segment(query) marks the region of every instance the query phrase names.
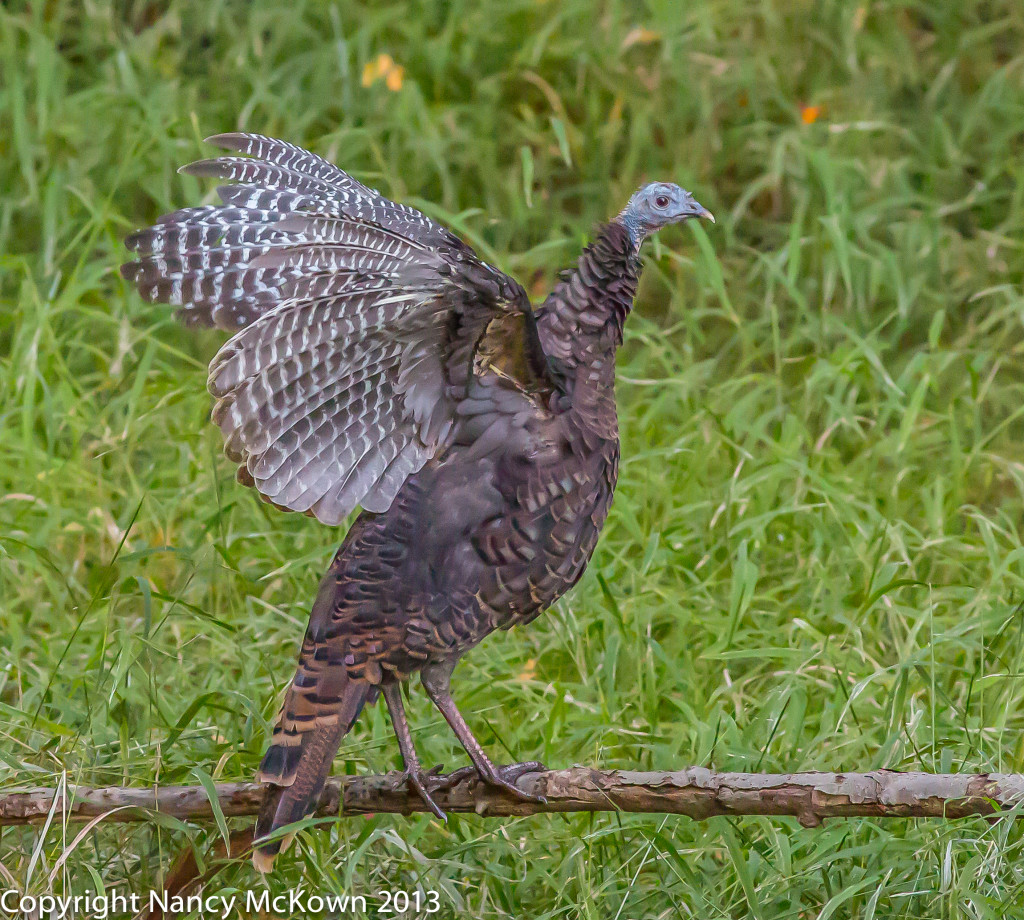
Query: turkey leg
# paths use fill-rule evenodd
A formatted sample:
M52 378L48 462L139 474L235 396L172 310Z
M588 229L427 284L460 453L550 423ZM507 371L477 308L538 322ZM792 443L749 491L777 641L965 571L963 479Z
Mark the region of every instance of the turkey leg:
M542 796L527 792L517 787L514 782L523 774L545 770L544 765L538 762L518 763L498 767L489 759L456 706L450 692L450 677L455 665L454 659L424 665L421 671L421 679L426 692L444 717L467 752L480 778L489 785L502 788L521 800L544 803L546 799ZM458 774L454 774L448 779L454 779Z
M405 769L395 785L405 784L414 789L432 813L443 821L447 820L446 814L435 802L428 791L426 783L430 776L422 771L413 743L408 723L405 715L399 682L388 682L383 684L382 690L397 739Z

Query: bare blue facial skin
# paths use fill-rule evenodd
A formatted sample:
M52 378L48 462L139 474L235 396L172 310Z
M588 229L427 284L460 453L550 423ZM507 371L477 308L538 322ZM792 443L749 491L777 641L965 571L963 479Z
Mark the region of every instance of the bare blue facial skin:
M620 214L619 219L629 232L631 240L637 247L649 236L664 226L693 218L705 218L715 222L712 213L694 199L691 193L672 183L657 182L646 185L637 191Z

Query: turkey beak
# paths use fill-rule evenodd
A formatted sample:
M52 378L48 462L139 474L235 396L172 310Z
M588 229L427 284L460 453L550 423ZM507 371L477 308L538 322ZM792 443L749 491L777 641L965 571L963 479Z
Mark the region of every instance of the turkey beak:
M698 218L711 220L709 221L716 224L715 216L706 208L695 201L694 204L693 216Z

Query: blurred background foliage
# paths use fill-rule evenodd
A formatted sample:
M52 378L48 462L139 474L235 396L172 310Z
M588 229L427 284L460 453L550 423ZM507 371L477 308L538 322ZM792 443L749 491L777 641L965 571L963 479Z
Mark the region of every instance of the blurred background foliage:
M212 190L174 168L212 153L203 136L243 128L306 144L373 186L444 221L539 298L592 232L643 180L677 180L717 214L718 225L668 230L653 246L618 371L624 459L617 501L591 569L574 592L528 629L488 639L457 671L454 692L495 758L660 769L698 764L733 770L874 769L1022 771L1024 424L1024 260L1024 8L1015 0L672 0L463 0L409 3L45 0L0 8L0 789L29 784L177 783L250 778L263 750L317 582L341 534L268 508L237 486L209 418L204 370L220 336L180 329L166 308L141 302L117 276L123 234L167 211L212 198ZM329 822L306 835L270 885L370 895L399 888L442 891L442 916L561 918L998 918L1024 915L1021 832L1010 822L843 821L809 831L790 821L555 815L510 821L380 817ZM57 818L48 830L8 828L0 838L0 877L29 893L155 886L183 845L207 852L218 831L169 821L75 833ZM399 765L385 712L376 706L347 740L336 770L373 773ZM461 765L462 753L415 689L409 707L423 761ZM262 885L246 862L225 866L214 886L224 892Z

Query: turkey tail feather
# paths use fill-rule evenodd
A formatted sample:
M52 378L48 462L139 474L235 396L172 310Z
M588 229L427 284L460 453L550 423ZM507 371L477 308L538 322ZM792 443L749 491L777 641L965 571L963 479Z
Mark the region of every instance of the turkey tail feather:
M253 863L260 872L271 872L275 857L290 844L293 835L285 835L264 843L259 842L285 826L301 820L315 810L342 739L352 727L365 704L376 699L378 688L366 681L349 678L343 669L336 667L325 683L336 685L337 700L332 699L331 715L316 716L306 712L310 688L302 686L302 666L288 694L274 734L274 741L264 757L258 775L259 781L268 784L267 794L256 823Z

